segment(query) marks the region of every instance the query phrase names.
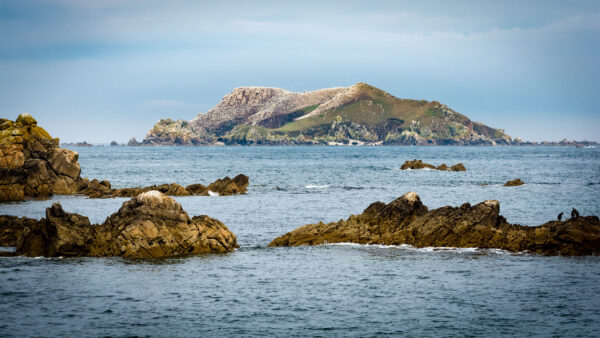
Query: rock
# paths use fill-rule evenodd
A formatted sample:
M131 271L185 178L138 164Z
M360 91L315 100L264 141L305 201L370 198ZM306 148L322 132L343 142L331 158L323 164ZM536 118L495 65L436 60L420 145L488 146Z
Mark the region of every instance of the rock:
M242 174L238 174L234 179L229 178L228 176L222 179L218 179L212 183L208 186L208 190L217 193L221 196L226 195L241 194L246 192L249 181L248 176Z
M63 143L62 146L69 146L86 147L92 147L93 145L84 141L83 142L69 143Z
M78 154L70 150L59 148L58 139L52 139L44 129L38 126L34 118L27 114L21 114L14 122L6 120L0 125L0 202L7 201L18 201L28 198L42 198L47 197L54 193L69 194L77 192L80 169L77 162Z
M118 146L119 145L116 141L112 140L114 141L111 141L110 146Z
M38 222L37 220L25 217L21 217L5 215L1 215L0 218L0 246L7 247L16 247L18 239L26 227L30 227Z
M410 161L408 160L403 163L401 167L401 170L414 169L426 169L424 168L431 169L437 169L436 167L432 165L427 163L423 163L423 162L424 161L415 159L416 160Z
M208 187L205 186L201 184L194 184L186 186L186 189L190 194L195 195L199 195L208 196Z
M444 171L466 171L466 167L461 163L456 164L449 167L445 164L442 164L436 167L433 165L426 163L421 160L415 159L411 161L409 160L405 161L401 167L401 170L414 169L434 169Z
M504 185L505 186L519 186L524 184L524 183L521 179L517 178L517 179L507 181Z
M23 227L17 243L17 254L29 256L63 257L79 257L84 256L99 257L118 256L134 258L156 258L207 253L228 253L238 247L235 235L222 223L207 216L198 216L190 218L178 202L158 191L147 191L123 203L122 207L101 225L91 225L87 217L76 214L66 213L58 203L47 209L46 218L39 221L31 220L24 226L22 221L13 221L13 225Z
M94 228L91 226L88 218L77 214L67 213L64 211L59 203L54 203L51 207L46 210L46 218L31 224L24 228L23 232L19 238L17 245L17 254L34 257L39 256L51 257L62 256L66 257L83 256L87 256L89 251L89 247L94 238Z
M141 194L124 204L118 212L110 216L98 233L99 243L92 249L92 256L120 256L141 258L152 257L165 257L189 254L210 253L223 253L231 251L237 247L236 237L222 223L207 216L195 217L191 219L178 203L171 198L157 191L150 191Z
M323 223L306 225L273 240L268 246L292 246L347 242L367 244L397 245L406 244L418 247L459 247L496 248L516 252L525 251L547 255L563 255L568 256L600 254L600 221L597 216L578 217L563 221L552 221L540 226L525 226L509 224L499 213L500 207L499 202L494 200L485 201L474 206L466 203L459 207L443 207L428 211L416 193L410 192L388 204L377 202L370 205L362 214L350 216L347 220L325 224Z
M227 177L218 179L207 187L201 184L194 184L184 187L176 183L129 188L113 189L108 181L102 181L94 180L90 181L86 179L82 179L79 193L92 198L133 197L145 192L156 190L170 196L189 196L193 195L208 196L209 190L223 196L246 193L249 182L248 176L240 174L233 179Z
M135 137L132 137L128 142L127 146L139 146L143 143L138 142Z
M453 164L450 168L450 171L466 171L466 167L461 163L459 163L454 165Z

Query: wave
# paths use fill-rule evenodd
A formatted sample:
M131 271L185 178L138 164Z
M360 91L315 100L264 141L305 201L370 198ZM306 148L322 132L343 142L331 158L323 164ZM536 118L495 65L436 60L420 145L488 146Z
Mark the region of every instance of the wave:
M219 196L219 193L210 191L209 189L208 192L209 196Z
M398 249L421 252L444 252L467 253L476 253L483 252L497 254L522 254L526 252L515 253L505 250L492 248L490 249L485 249L474 247L463 248L453 247L421 247L421 248L406 244L395 245L373 244L363 244L347 242L342 242L340 243L327 243L323 245L332 246L346 246L365 247L369 247L385 249Z
M306 185L305 188L308 189L325 189L330 187L330 185Z

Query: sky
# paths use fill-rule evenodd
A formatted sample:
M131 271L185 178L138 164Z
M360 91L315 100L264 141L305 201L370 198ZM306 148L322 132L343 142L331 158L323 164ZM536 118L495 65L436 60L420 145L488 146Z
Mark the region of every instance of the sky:
M105 0L101 1L57 0L0 0L0 117L14 119L23 111L32 114L45 129L65 142L109 143L112 139L122 143L135 136L139 141L162 118L190 119L209 110L234 88L245 86L277 87L300 92L364 82L382 89L400 98L437 100L472 119L506 131L511 136L533 141L571 139L600 141L600 1L484 1L203 1Z

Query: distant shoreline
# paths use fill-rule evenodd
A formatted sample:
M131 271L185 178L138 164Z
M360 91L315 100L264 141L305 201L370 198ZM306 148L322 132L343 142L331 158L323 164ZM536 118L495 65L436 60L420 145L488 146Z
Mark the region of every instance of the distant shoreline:
M312 144L308 143L304 144L266 144L262 143L234 144L145 144L141 143L136 145L120 144L115 147L254 147L270 147L293 146L313 146L336 147L437 147L525 147L566 147L587 148L585 147L595 148L599 143L592 141L583 141L572 144L562 144L558 142L544 143L537 143L529 142L518 144L500 144L496 145L484 144L477 145L473 144L460 145L454 144L411 145L393 144ZM71 143L60 143L61 147L114 147L116 146L109 143L94 144Z

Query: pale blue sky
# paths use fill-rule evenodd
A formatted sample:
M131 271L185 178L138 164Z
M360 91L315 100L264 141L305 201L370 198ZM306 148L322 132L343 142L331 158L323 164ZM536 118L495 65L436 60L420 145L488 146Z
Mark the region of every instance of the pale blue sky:
M0 0L0 116L14 119L20 112L29 112L53 135L64 141L123 142L134 136L141 140L157 120L168 117L190 119L214 106L228 91L241 86L272 86L297 91L349 85L362 81L383 89L400 98L437 100L477 121L505 130L509 135L529 140L589 139L600 141L600 62L600 1L246 1L221 1L213 3L197 1L108 0L102 1L52 0L38 1Z

